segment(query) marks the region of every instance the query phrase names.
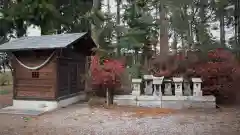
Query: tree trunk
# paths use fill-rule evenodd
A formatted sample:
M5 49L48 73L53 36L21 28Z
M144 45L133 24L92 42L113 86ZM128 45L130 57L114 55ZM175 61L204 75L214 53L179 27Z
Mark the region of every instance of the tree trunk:
M93 39L97 45L99 42L99 37L97 28L92 24L91 27L91 34L93 38ZM93 4L92 11L99 10L101 10L101 0L93 0Z
M224 14L224 10L221 10L219 16L220 14L219 18L220 26L220 42L222 46L225 46L225 25Z
M177 52L177 35L175 31L174 33L174 37L171 48L173 52L174 56Z
M240 14L239 16L240 12L240 4L239 0L235 0L234 4L235 8L234 14L235 24L235 40L237 45L239 45L240 41Z
M200 25L199 23L197 30L198 28L198 33L200 44L203 45L205 41L206 40L204 34L205 36L205 26L206 22L205 18L206 14L205 3L206 0L200 0L200 4L199 2L200 6L199 16L200 18Z
M24 36L26 33L26 29L24 25L24 20L22 19L17 19L16 22L16 34L18 38ZM22 0L17 0L17 4L18 3L22 2Z
M160 57L164 58L163 59L167 57L169 51L168 40L168 22L166 14L166 9L165 5L161 4L160 13L160 18L161 22L160 29Z
M116 20L117 26L120 26L120 20L121 16L120 15L120 3L121 5L120 0L117 0L117 13ZM116 34L117 40L117 53L120 58L121 55L121 47L119 46L119 42L120 34L117 30Z
M195 25L194 30L195 28L195 35L196 41L199 45L200 42L199 33L199 31L197 27L199 25Z
M219 19L220 23L220 39L221 45L224 45L225 47L225 31L224 27L225 25L224 21L224 17L222 14Z
M133 56L134 60L133 63L134 65L137 64L138 60L138 53L139 49L137 48L133 50L135 51L134 52L135 56Z
M113 91L108 88L106 90L106 100L107 104L106 102L107 106L109 106L113 104Z

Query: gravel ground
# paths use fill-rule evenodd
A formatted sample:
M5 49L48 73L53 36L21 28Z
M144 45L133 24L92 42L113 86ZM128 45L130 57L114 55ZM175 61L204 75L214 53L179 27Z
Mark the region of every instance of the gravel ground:
M240 108L227 108L216 110L217 109L207 110L183 110L170 114L163 114L158 116L137 118L132 116L130 112L122 112L97 108L90 108L85 105L76 104L69 107L60 109L56 111L37 117L31 117L15 115L0 115L0 135L227 135L240 135Z

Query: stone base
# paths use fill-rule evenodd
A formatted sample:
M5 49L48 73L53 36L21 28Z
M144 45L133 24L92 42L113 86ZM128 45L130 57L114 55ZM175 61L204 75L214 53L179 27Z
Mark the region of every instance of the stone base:
M151 107L155 107L168 108L175 109L194 108L216 108L216 104L215 100L216 100L214 96L164 96L160 97L152 96L141 96L123 95L119 95L114 97L114 102L118 105L127 105L134 106Z
M216 100L214 96L163 96L162 99L162 107L165 108L179 109L190 108L216 108Z
M144 107L152 107L161 108L162 104L161 106L161 101L160 100L158 101L137 101L137 106Z
M85 99L86 97L86 95L84 94L80 94L73 97L58 101L41 101L25 100L13 100L13 106L10 106L2 109L12 109L29 110L42 111L46 112L54 110L58 108L65 107L69 105L73 104L77 102Z
M128 95L118 95L114 96L114 103L118 105L136 106L137 102L136 104L136 97L138 96Z

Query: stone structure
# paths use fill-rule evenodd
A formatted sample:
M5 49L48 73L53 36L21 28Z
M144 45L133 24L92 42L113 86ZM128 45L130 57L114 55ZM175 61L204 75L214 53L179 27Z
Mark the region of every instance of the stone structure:
M153 76L151 75L145 75L143 76L145 85L144 92L144 94L148 95L152 95L153 93L153 84L152 86L153 80Z
M164 80L164 87L165 85L164 90L164 95L168 95L169 96L173 95L172 90L172 80L168 79Z
M216 106L216 100L214 96L204 96L202 95L201 86L201 82L202 82L201 78L192 78L193 84L193 90L191 90L190 83L189 81L185 81L181 78L173 78L175 89L174 89L176 94L174 95L170 95L170 90L172 90L171 86L171 82L169 80L165 81L163 81L164 77L152 77L152 84L154 88L153 94L148 93L146 93L150 95L140 95L138 91L139 91L139 86L137 85L134 86L132 95L118 95L114 96L114 103L121 105L141 106L146 107L153 107L170 108L174 109L193 108L215 108ZM161 86L158 90L156 86L165 85L165 87L167 82L168 86L164 90L168 92L169 92L167 96L166 93L162 93L161 90ZM142 81L141 79L137 79L132 81L135 83L138 83ZM150 80L150 76L144 77ZM184 90L182 86L184 83L184 88ZM190 91L193 91L193 95L191 94L192 92ZM150 86L147 87L150 89Z
M139 96L140 96L141 92L141 87L142 79L132 79L132 87L133 91L132 89L132 95Z
M153 77L153 89L154 87L153 91L154 89L153 95L156 96L160 96L161 98L162 94L161 85L162 85L164 77Z
M183 96L183 92L182 87L183 78L181 77L173 77L173 80L175 88L175 96Z
M202 92L201 87L202 79L200 78L192 78L193 86L193 96L202 96Z

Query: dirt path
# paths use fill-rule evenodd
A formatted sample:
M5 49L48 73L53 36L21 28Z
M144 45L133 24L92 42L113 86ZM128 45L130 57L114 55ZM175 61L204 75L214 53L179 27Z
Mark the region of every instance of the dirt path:
M90 108L85 105L75 105L65 108L35 118L9 115L0 115L0 135L147 135L196 135L240 135L240 108L228 108L220 110L189 110L168 114L151 117L148 116L139 118L137 117L133 117L132 113L120 111L115 111L97 108Z

